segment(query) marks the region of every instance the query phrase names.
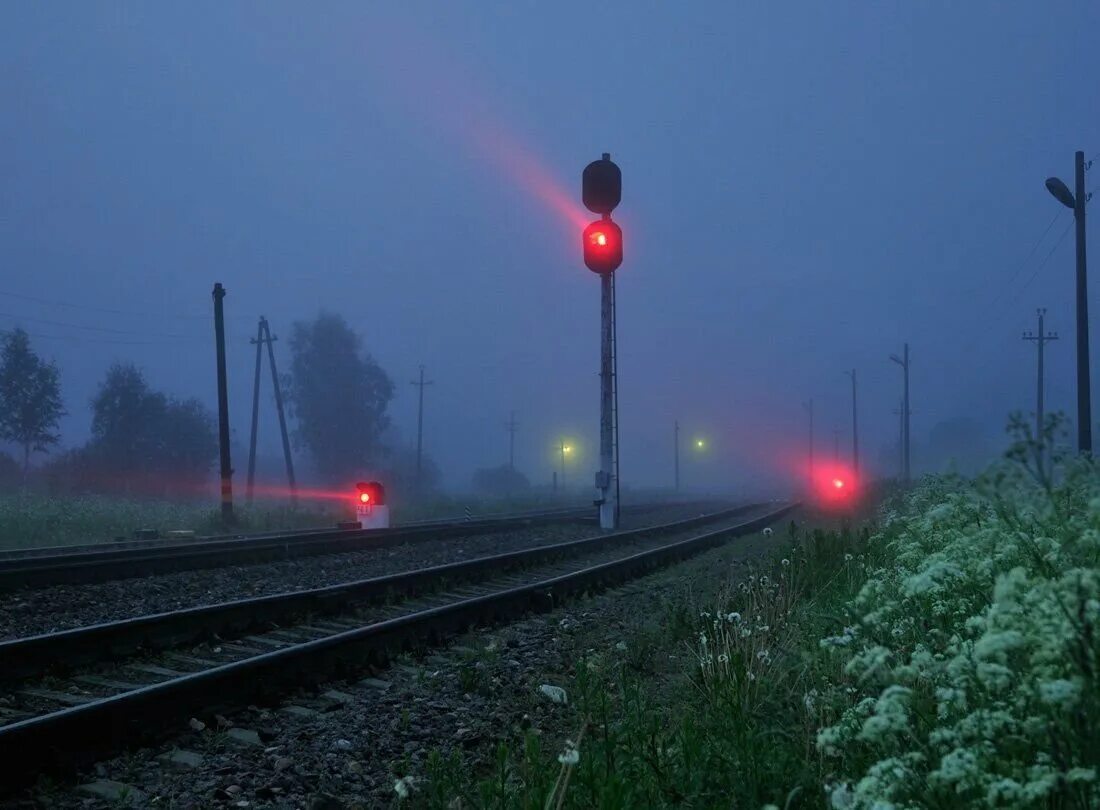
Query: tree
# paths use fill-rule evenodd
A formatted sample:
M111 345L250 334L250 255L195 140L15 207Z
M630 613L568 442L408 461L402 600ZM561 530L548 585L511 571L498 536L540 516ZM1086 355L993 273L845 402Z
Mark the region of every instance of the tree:
M25 482L32 452L45 452L60 439L57 430L59 419L64 413L60 391L59 372L55 364L43 361L31 348L28 333L18 328L4 335L0 359L0 437L18 444L23 448L23 476Z
M293 325L290 344L292 358L287 383L289 407L296 422L295 441L309 452L318 474L333 483L341 483L379 467L384 455L382 436L390 422L385 412L394 392L392 380L367 351L363 351L361 339L341 316L323 312L310 322L298 322Z
M170 486L177 490L200 486L204 482L217 455L218 448L213 416L197 399L178 400L150 389L141 371L132 364L115 364L108 371L91 403L93 412L92 437L88 450L93 466L109 478L117 480L127 492L138 483L162 492Z
M507 496L526 491L530 488L530 483L526 476L506 464L498 467L479 469L473 475L473 488L479 493L494 496Z

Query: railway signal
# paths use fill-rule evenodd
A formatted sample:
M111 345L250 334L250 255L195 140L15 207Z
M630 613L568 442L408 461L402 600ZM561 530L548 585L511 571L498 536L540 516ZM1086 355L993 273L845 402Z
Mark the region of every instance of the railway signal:
M623 258L623 242L621 228L609 218L592 222L585 229L582 237L585 263L588 269L599 274L610 274L621 265Z
M386 502L385 488L380 482L374 481L356 483L356 518L363 529L389 528L389 508Z
M600 276L601 289L600 442L600 468L595 477L597 496L594 502L599 508L601 529L615 529L619 524L619 482L617 412L617 365L616 360L614 271L621 265L623 257L623 236L621 228L611 220L611 213L621 201L621 171L605 152L601 159L588 164L582 172L582 201L589 210L601 215L601 219L588 224L582 234L582 248L585 265Z

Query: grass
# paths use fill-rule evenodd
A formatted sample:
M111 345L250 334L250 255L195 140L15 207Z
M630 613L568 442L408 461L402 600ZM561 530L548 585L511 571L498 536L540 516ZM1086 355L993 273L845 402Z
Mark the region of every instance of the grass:
M0 547L12 549L109 541L119 537L129 538L138 529L153 528L163 533L172 530L194 530L198 535L223 533L219 509L206 503L195 503L128 499L89 495L58 498L29 494L0 495ZM331 525L336 521L335 511L315 508L291 509L287 506L271 504L237 508L238 531L259 531Z
M934 807L1091 808L1100 804L1100 470L1090 462L1039 463L1034 444L1023 439L1005 460L977 479L931 478L883 509L875 530L844 527L792 532L774 561L725 589L715 604L704 608L685 598L668 604L654 626L624 638L621 649L609 639L570 666L567 743L552 746L536 734L500 741L491 766L471 776L459 754L434 753L421 788L406 801L425 807L594 807L851 808L857 810Z
M173 530L192 530L201 535L226 533L216 501L175 501L91 495L56 497L31 492L0 494L0 548L9 549L105 542L121 537L130 538L136 530L152 528L164 533ZM235 504L236 532L255 532L331 526L341 521L354 520L354 513L350 499L346 505L337 501L317 502L305 501L293 509L285 501L257 500L252 507L239 501ZM391 508L391 520L399 522L444 518L461 518L467 506L473 515L546 509L577 504L535 495L530 497L503 499L438 497L422 504L398 504Z

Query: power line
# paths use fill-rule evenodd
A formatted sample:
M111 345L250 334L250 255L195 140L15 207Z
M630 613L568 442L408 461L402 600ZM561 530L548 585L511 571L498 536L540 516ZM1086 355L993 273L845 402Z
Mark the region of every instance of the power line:
M1047 264L1068 233L1074 223L1072 220L1063 231L1054 245L1040 264L1017 293L1013 300L1014 302L1030 284Z
M189 320L206 320L208 316L200 315L170 314L121 310L71 303L4 291L0 291L0 296L8 297L43 304L80 310L100 312L108 314L132 316L137 317L154 317L160 319L167 317Z
M26 332L31 337L46 340L57 340L67 342L74 342L85 344L119 345L138 346L158 346L163 347L166 342L116 340L91 338L82 336L73 336L51 335L34 332ZM13 331L0 329L0 333Z
M91 326L62 322L30 316L4 312L0 312L0 317L10 318L17 321L27 321L68 328L122 335L142 335L175 339L193 340L200 339L198 335L189 335L162 333L151 333L147 331L139 331Z

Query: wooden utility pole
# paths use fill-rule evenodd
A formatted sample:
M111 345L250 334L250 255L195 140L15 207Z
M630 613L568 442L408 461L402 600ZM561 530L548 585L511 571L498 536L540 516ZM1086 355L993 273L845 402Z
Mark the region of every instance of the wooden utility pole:
M910 417L911 413L910 406L910 357L908 343L904 343L903 357L891 355L890 359L901 366L903 370L902 438L902 475L904 483L909 483L911 479L911 452Z
M419 388L418 403L418 416L415 489L418 495L422 493L423 417L424 393L425 386L433 384L433 382L424 380L425 367L422 363L419 367L419 380L411 383Z
M679 492L680 488L680 451L679 424L677 419L674 424L674 477L675 491Z
M857 404L857 389L856 370L853 369L848 373L851 378L852 388L852 459L853 473L858 481L859 475L859 458L858 435Z
M246 493L246 500L249 505L253 503L257 444L259 403L259 392L261 375L262 353L262 345L264 337L264 323L262 317L258 326L257 337L250 341L256 348L254 381L251 420L249 454Z
M1091 166L1091 160L1086 163L1083 151L1077 151L1075 155L1074 192L1070 192L1068 187L1060 179L1052 177L1046 180L1046 187L1057 200L1074 211L1076 230L1076 340L1078 449L1080 454L1092 454L1091 389L1089 351L1088 305L1086 247L1086 206L1092 195L1085 192L1085 170Z
M1045 308L1037 309L1038 320L1038 333L1024 332L1023 340L1036 342L1038 358L1037 367L1037 394L1036 427L1035 438L1038 443L1043 444L1044 396L1045 381L1044 372L1044 348L1046 343L1059 338L1055 332L1044 332L1044 324Z
M814 405L812 397L808 402L803 404L808 409L809 421L808 444L808 458L809 480L812 489L815 478L814 449Z
M509 421L505 423L505 427L509 434L509 469L514 471L515 467L514 462L514 456L515 436L518 425L515 418L515 412L511 411Z
M219 429L221 512L223 525L230 526L235 523L232 494L232 470L230 452L230 428L228 411L227 380L223 300L227 292L221 283L215 283L213 291L216 349Z
M264 345L267 345L269 363L278 418L285 464L292 505L297 505L297 494L296 481L280 383L272 345L278 338L272 335L267 320L262 315L259 321L257 337L249 341L257 347L253 397L253 405L250 438L249 463L247 486L247 499L250 505L253 499L257 441L261 358Z
M265 318L261 318L261 325L266 337L268 352L269 362L280 429L284 457L292 505L297 506L297 491L290 444L286 422L280 381L277 371L273 348L273 344L277 338L271 335L269 325Z

